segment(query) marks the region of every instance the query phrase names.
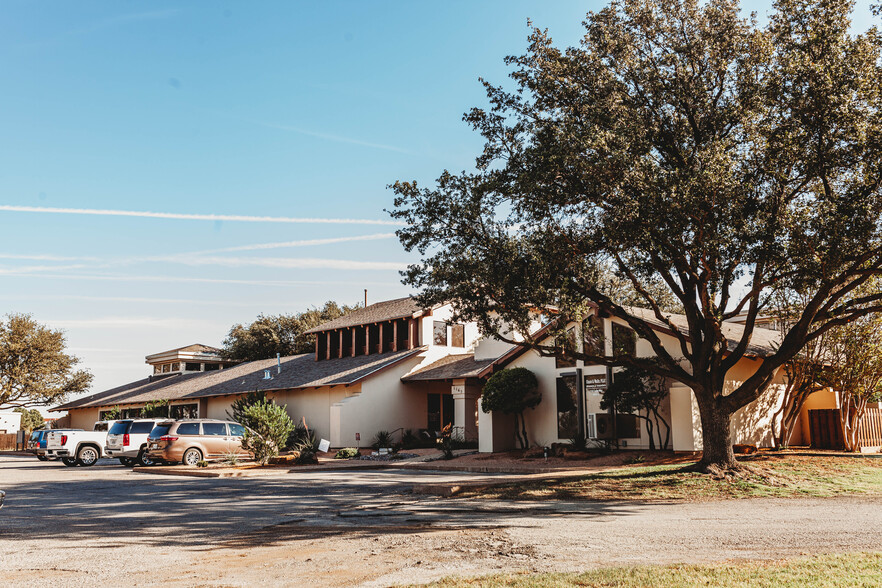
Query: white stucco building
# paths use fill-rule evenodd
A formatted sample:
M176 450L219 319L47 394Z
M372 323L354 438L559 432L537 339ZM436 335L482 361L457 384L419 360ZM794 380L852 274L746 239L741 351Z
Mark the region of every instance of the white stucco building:
M304 420L334 447L368 445L377 431L384 430L400 435L405 429L430 435L450 423L457 437L478 442L480 451L492 452L515 447L512 416L487 414L479 410L481 387L494 371L508 367L525 367L537 374L543 401L526 415L529 439L538 446L565 441L580 433L595 439L610 434L610 416L600 408L601 393L614 371L604 367L540 356L537 352L481 337L475 324L453 324L450 306L422 309L410 298L379 302L311 330L317 340L316 353L232 365L222 363L213 347L192 346L148 356L152 374L148 378L70 402L54 409L70 411L70 426L88 428L113 406L132 414L150 401L169 400L171 416L223 418L237 396L260 389L285 406L294 421ZM686 451L701 450L701 430L696 403L690 390L674 382L661 411L672 427L670 449ZM772 444L771 418L780 401L783 373L764 396L738 413L733 421L733 442L766 446ZM733 388L756 369L759 357L772 352L777 332L757 328L747 355L730 371L728 384ZM644 421L624 416L615 422L622 446L645 449L650 445ZM629 329L617 318L596 319L603 330L607 353L611 353L613 339ZM676 351L680 345L667 328L647 313L643 319L657 330L665 345ZM653 354L647 341L637 340L633 351L639 355ZM808 442L802 431L797 431L791 443ZM736 339L742 325L731 324L731 339ZM578 325L572 325L579 340Z

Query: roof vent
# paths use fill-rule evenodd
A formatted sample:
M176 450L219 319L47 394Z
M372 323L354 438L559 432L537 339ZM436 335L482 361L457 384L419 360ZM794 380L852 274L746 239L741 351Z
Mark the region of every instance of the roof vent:
M266 369L268 370L264 370L264 374L263 378L264 380L268 380L272 379L271 373L270 370Z

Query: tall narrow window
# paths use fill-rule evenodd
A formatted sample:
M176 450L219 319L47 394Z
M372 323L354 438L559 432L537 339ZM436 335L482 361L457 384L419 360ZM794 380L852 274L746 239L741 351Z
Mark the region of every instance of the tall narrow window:
M556 368L560 368L575 367L577 361L572 357L570 352L575 349L576 336L574 328L571 328L566 331L565 339L559 342L557 346L559 351L558 355L555 356L555 364Z
M433 321L433 341L434 345L447 346L448 342L447 335L447 323L440 321Z
M558 439L572 439L578 436L580 429L579 425L578 394L578 389L577 380L575 375L567 375L558 378L556 382L556 393L558 420Z
M619 324L613 323L612 328L613 356L632 356L636 355L636 334L629 328Z
M460 324L452 324L451 327L451 347L465 347L464 325Z
M605 355L604 346L603 320L594 313L584 321L582 325L583 347L586 354L589 354L601 356Z

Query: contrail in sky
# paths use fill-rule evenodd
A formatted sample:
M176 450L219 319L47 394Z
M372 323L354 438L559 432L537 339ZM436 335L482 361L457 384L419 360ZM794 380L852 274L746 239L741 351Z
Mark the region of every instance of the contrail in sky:
M104 216L114 216L187 220L246 222L312 224L350 224L400 226L398 222L390 220L333 218L285 217L235 215L197 214L97 209L62 208L0 205L0 211Z
M395 233L378 233L369 235L303 240L247 245L195 252L190 252L189 255L197 255L211 253L218 253L242 251L262 250L295 247L321 245L355 241L362 241L386 239L395 237Z

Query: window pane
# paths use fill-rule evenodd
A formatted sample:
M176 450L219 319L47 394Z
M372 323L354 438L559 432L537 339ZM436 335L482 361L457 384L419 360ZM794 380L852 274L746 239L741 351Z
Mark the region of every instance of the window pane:
M130 421L118 421L110 428L109 433L110 434L118 435L128 433L128 427L133 423ZM148 432L153 428L151 423L151 428L146 432Z
M199 435L199 423L181 423L178 427L175 434L182 435Z
M434 321L433 326L433 344L441 346L447 346L448 342L447 337L447 323L439 321Z
M195 363L187 362L189 363L185 363L185 369L188 371L200 371L201 367L200 363Z
M232 436L243 436L245 432L245 428L241 425L237 424L228 424L231 437Z
M223 436L227 434L226 425L223 423L202 423L203 431L203 435Z
M626 355L627 356L634 356L636 353L636 334L630 328L617 324L612 324L613 352L614 356Z
M575 376L565 376L557 379L557 388L558 434L558 438L563 439L571 439L577 437L579 433L577 383Z
M158 438L162 436L167 434L171 426L167 424L165 425L156 425L150 433L149 436L152 438Z
M148 433L153 429L154 423L150 421L145 422L138 422L132 423L129 433L134 434L144 434Z
M596 315L592 315L582 324L583 334L583 341L585 353L596 355L605 355L604 348L604 344L603 321Z
M563 355L555 357L555 364L556 368L576 367L576 363L575 359L571 357L567 351L575 349L576 336L574 327L567 330L566 337L566 341L562 342L558 347Z
M461 348L465 346L464 337L464 325L460 324L451 325L451 345L454 347L459 347Z

